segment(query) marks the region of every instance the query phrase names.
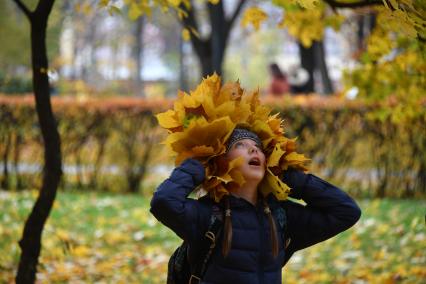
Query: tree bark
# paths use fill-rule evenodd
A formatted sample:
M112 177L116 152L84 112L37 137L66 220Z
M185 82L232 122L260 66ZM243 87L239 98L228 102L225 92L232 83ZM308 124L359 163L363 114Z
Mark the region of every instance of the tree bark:
M313 77L314 73L315 65L314 44L307 48L305 47L304 47L299 41L298 46L299 44L299 50L301 61L301 66L308 72L309 76L307 83L295 91L297 92L295 93L313 93L314 91L314 81Z
M235 10L230 18L226 18L222 0L217 4L208 3L207 6L211 29L211 33L207 39L201 39L194 35L191 36L191 43L200 62L203 77L210 75L215 72L219 75L223 75L222 68L224 58L228 39L234 23L242 8L246 1L240 0L237 4ZM199 33L199 28L194 13L194 8L190 9L182 4L180 8L184 9L188 16L182 19L182 25L189 30L194 30ZM190 7L193 7L192 2Z
M136 63L136 68L134 76L135 76L135 82L136 94L139 96L144 97L144 86L141 74L142 69L143 65L143 40L144 26L145 18L146 17L142 16L136 20L135 32L134 36L135 40L134 52L134 56Z
M0 187L4 189L5 190L9 190L9 172L8 168L9 164L9 154L11 146L11 132L5 134L5 147L3 155L3 177L0 183Z
M95 162L93 166L93 170L92 175L90 179L89 187L93 188L97 188L98 186L98 178L100 170L100 168L102 164L102 160L104 156L106 143L108 138L108 134L106 132L103 131L99 133L99 132L94 135L94 138L97 143L98 147L96 154ZM102 120L100 119L95 119L98 120Z
M210 41L212 54L211 57L211 65L214 71L219 74L222 74L222 64L224 57L226 45L229 33L229 29L226 22L225 13L222 0L219 3L215 4L208 3L207 5L208 9L212 32L211 31Z
M304 47L299 41L299 50L301 61L301 66L308 72L309 76L308 82L303 86L295 88L292 92L297 93L311 93L315 92L314 72L316 70L320 72L323 89L323 93L328 94L332 94L334 91L328 72L328 70L325 59L325 54L324 49L323 42L314 41L310 47Z
M35 97L36 110L44 143L44 163L42 184L39 194L30 214L25 223L22 237L19 243L21 250L21 254L16 279L16 283L35 283L39 255L41 250L41 237L45 223L49 215L55 199L58 185L62 174L62 164L60 142L60 138L55 119L53 115L50 99L50 91L47 73L48 67L46 44L45 40L46 36L47 22L55 0L45 0L38 3L36 9L32 12L19 0L13 0L29 19L31 28L31 47L33 79L33 85Z
M180 37L179 40L179 89L185 91L185 92L189 90L188 85L185 73L186 73L185 58L184 45L185 43L182 37Z
M334 0L324 0L330 7L335 8L358 8L372 6L379 5L383 5L383 1L379 0L362 0L355 2L344 2L346 1L341 2Z
M314 44L314 51L315 65L318 71L320 72L323 89L323 93L328 95L334 93L334 89L331 80L329 76L328 69L326 64L324 46L323 41L315 41Z
M202 76L205 76L205 74L210 74L212 69L211 64L211 55L209 39L202 39L192 33L190 38L192 46L199 60L201 67L202 72ZM181 22L182 26L190 31L195 30L198 34L199 32L198 22L196 21L194 9L187 6L181 3L180 8L183 9L187 14L187 16L182 18ZM191 3L191 7L193 7L193 3Z
M365 50L366 48L366 40L371 33L374 28L375 28L376 22L376 15L373 13L365 15L360 15L357 21L357 44L358 52L359 54Z
M22 190L23 189L23 185L19 171L19 165L21 150L21 146L23 142L23 135L18 131L16 132L14 143L13 162L14 172L15 174L16 184L15 188L18 190Z

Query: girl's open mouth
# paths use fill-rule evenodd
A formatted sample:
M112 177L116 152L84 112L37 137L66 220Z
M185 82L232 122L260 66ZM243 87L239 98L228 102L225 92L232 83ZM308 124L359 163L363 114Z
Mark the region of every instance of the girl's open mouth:
M260 159L255 157L255 158L250 159L249 161L249 165L254 166L260 166L261 164Z

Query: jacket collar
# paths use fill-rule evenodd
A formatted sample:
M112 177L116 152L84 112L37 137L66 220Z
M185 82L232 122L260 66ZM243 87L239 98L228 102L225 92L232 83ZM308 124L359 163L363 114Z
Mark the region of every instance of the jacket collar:
M255 208L262 207L263 209L263 203L262 196L260 195L256 206L255 206L243 198L235 196L231 194L230 196L229 194L229 199L231 208L244 208L257 207ZM279 202L273 194L269 194L266 198L268 204L271 210L272 210L276 208L281 205L280 204ZM214 203L213 199L209 198L208 194L200 198L200 201ZM222 208L224 208L224 199L222 199L217 205Z

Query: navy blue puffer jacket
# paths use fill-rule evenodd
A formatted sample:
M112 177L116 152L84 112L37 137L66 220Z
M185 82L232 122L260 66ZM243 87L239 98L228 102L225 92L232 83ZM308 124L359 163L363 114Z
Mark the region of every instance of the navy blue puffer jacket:
M269 222L266 215L263 211L263 206L259 201L256 207L244 199L230 196L232 227L233 232L231 249L227 257L222 257L220 241L213 254L202 283L239 284L282 283L282 268L294 252L330 238L354 225L360 217L361 211L352 198L336 187L311 174L305 174L301 171L289 170L284 173L283 181L293 189L289 197L305 200L306 206L287 200L279 203L271 194L267 200L272 211L281 206L285 208L287 215L287 222L286 237L279 231L281 238L278 257L273 258L271 250ZM204 179L204 169L201 163L193 159L188 159L173 171L170 177L159 186L151 202L151 212L157 219L170 228L180 237L188 242L190 246L190 263L194 258L193 252L197 251L202 236L207 229L212 211L212 202L208 197L198 201L187 197ZM285 240L289 241L288 247L284 249Z

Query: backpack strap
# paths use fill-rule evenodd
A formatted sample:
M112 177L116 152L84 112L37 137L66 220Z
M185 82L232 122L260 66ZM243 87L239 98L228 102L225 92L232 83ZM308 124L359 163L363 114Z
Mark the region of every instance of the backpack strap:
M199 283L206 270L208 262L209 261L220 235L222 228L223 212L216 204L212 204L212 213L208 229L205 234L200 247L200 252L198 260L196 263L189 280L189 284L195 284Z

